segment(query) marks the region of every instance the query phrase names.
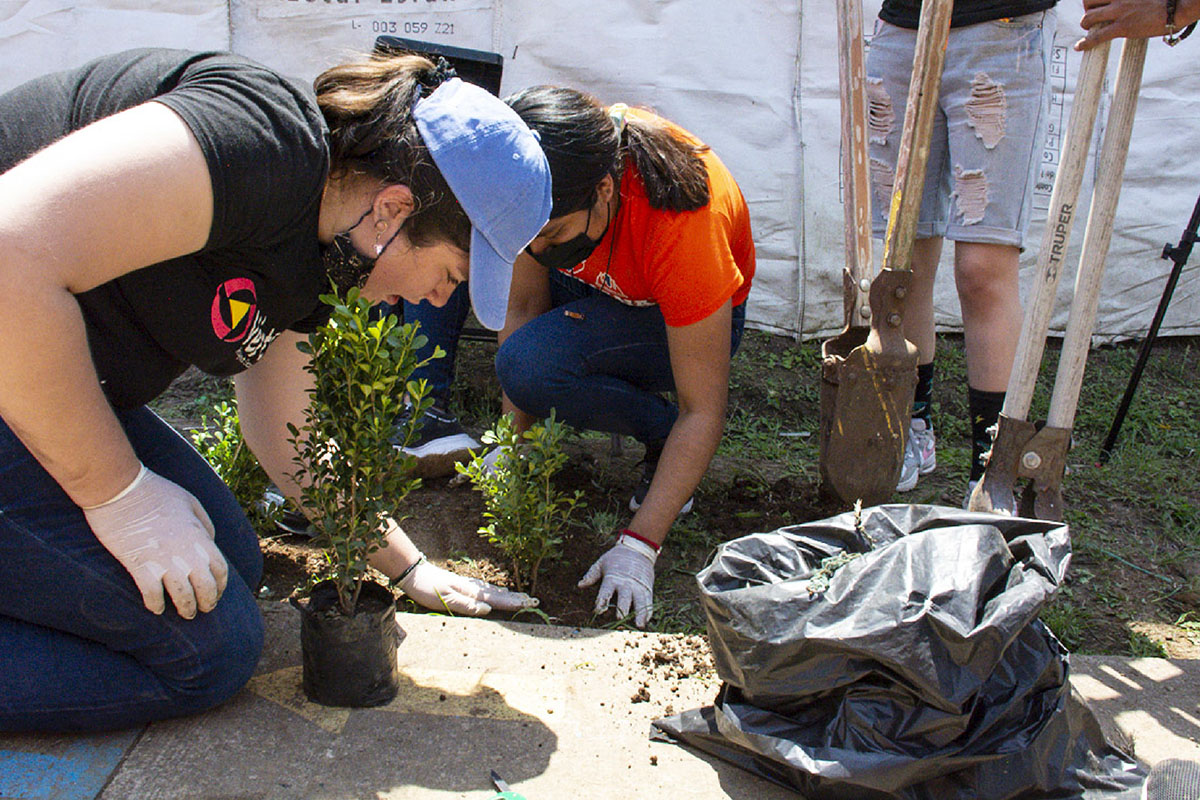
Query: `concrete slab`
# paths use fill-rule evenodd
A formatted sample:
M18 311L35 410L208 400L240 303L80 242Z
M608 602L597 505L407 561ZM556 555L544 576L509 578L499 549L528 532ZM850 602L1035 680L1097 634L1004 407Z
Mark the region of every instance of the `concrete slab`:
M1113 656L1072 656L1072 685L1085 699L1100 721L1107 739L1150 766L1166 758L1200 760L1200 661L1151 658L1132 659Z
M421 615L399 615L407 637L399 651L405 683L394 703L374 710L329 709L306 702L300 689L299 614L284 603L266 606L267 653L253 682L231 702L209 714L150 726L100 797L104 800L163 800L182 798L413 800L432 798L492 798L489 770L495 770L528 799L578 797L700 798L753 797L757 800L791 800L795 795L727 764L702 757L679 746L649 740L650 721L657 717L710 703L717 690L716 677L683 677L701 640L648 634L588 630Z
M284 603L263 604L268 638L263 663L248 687L224 707L197 717L150 725L117 767L138 732L99 737L0 737L0 798L87 800L171 800L181 798L260 800L412 800L493 797L488 772L494 769L529 800L570 797L741 798L780 800L797 796L724 763L679 746L649 740L651 719L711 703L718 687L715 675L694 675L696 659L707 661L707 649L695 638L402 614L399 619L408 636L399 651L405 686L389 706L368 710L331 709L306 702L300 689L299 614ZM1093 709L1111 740L1150 765L1166 757L1200 758L1200 662L1072 656L1072 683Z

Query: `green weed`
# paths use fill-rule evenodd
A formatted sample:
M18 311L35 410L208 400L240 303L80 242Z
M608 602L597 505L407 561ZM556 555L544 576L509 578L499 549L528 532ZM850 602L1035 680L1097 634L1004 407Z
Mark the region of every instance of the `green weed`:
M263 495L270 481L242 437L235 404L222 400L211 407L212 419L205 413L201 414L201 427L191 432L191 439L198 452L205 458L230 489L257 531L264 532L271 530L280 508L263 504Z
M1138 658L1146 657L1161 658L1167 658L1167 653L1162 644L1140 632L1132 631L1129 637L1129 655Z
M1069 594L1060 591L1059 595L1052 599L1041 611L1040 619L1054 634L1067 649L1073 652L1079 650L1087 638L1087 627L1090 622L1090 615L1083 606L1070 598Z
M607 543L611 541L615 532L621 530L624 526L624 515L620 512L609 509L594 509L588 515L587 522L583 525L586 529L590 538L596 543Z

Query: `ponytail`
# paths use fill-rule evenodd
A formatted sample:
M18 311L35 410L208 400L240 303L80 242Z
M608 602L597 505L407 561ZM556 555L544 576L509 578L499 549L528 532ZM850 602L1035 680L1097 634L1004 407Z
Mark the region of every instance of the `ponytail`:
M699 156L709 150L708 146L683 138L658 117L648 118L629 116L621 143L641 175L651 207L676 211L689 211L704 207L710 200L705 164Z
M552 217L559 217L588 207L595 202L598 185L606 174L619 180L628 157L642 178L650 205L654 208L675 211L691 211L706 205L709 200L706 168L700 156L709 148L677 133L657 117L645 119L638 115L625 115L623 106L614 106L610 113L592 96L572 89L538 85L504 99L538 135L551 168L553 188Z

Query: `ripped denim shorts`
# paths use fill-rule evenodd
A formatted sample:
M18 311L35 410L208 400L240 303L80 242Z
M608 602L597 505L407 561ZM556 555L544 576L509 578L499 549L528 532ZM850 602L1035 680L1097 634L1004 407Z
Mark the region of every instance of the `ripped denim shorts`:
M1047 117L1049 67L1055 30L1055 12L1051 10L951 29L932 136L917 233L918 239L943 236L952 240L1022 246L1030 215L1036 173L1042 154ZM884 236L911 72L916 31L878 20L866 59L874 236Z

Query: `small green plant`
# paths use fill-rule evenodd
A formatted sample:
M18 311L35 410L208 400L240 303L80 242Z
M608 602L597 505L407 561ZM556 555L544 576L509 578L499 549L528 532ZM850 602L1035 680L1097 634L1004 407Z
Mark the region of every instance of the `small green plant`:
M843 551L834 555L822 559L817 568L809 578L808 589L810 599L827 591L829 587L831 579L838 570L860 557L863 553L857 552Z
M607 509L596 509L587 515L588 519L584 526L593 540L597 543L611 543L614 531L619 530L623 527L622 523L623 517L620 512Z
M1138 631L1131 631L1129 637L1129 654L1136 658L1166 658L1168 654L1162 644L1145 634Z
M560 444L568 428L556 421L553 411L549 418L521 433L516 432L511 415L501 416L493 429L483 433L482 442L491 445L499 451L490 468L483 455L477 455L465 464L456 465L457 472L468 475L474 486L484 495L486 524L478 531L512 560L514 584L524 590L526 575L530 592L536 591L538 572L542 560L559 556L563 531L569 523L572 512L583 505L581 490L569 495L555 489L552 478L568 460Z
M243 440L236 405L221 400L212 407L213 419L209 419L206 413L201 415L201 428L190 432L193 444L231 490L257 531L269 530L279 512L279 507L263 504L263 495L271 481Z
M390 443L406 392L413 412L407 416L406 443L414 438L425 410L432 404L424 381L407 381L414 369L430 360L418 360L416 352L428 341L418 334L416 325L401 325L393 314L371 322L369 303L351 288L344 299L333 293L320 298L334 308L330 320L297 346L312 359L306 368L315 381L302 428L289 426L297 453L295 460L305 508L326 551L321 577L333 581L341 610L352 617L368 568L368 556L385 545L387 531L383 524L406 495L421 483L411 476L411 459ZM431 358L445 354L438 347Z

